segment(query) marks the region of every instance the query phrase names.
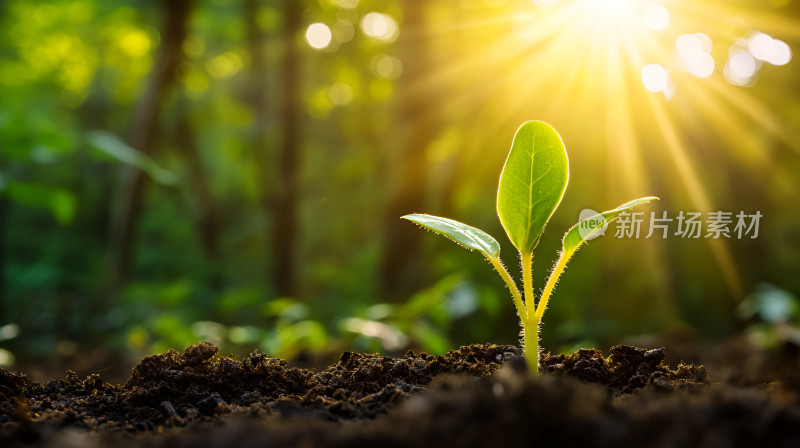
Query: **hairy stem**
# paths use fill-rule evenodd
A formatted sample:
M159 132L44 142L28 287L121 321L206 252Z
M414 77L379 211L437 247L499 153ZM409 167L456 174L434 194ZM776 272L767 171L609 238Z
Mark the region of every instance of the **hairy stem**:
M534 376L538 375L539 365L539 321L535 322L530 322L524 326L524 356L527 362L528 367L532 375Z
M568 252L562 252L556 265L551 273L534 314L534 318L536 322L540 322L545 311L550 297L555 286L567 263L575 251L570 251Z
M532 254L528 253L529 254L521 254L524 297L527 313L525 317L526 321L530 321L532 310L536 309L535 297L533 292L532 279Z
M516 284L499 258L487 257L487 258L505 282L511 293L520 318L523 325L523 329L525 329L527 311L522 299L520 292Z
M532 253L521 253L523 284L525 297L526 313L525 317L521 319L523 321L524 337L524 353L530 370L533 375L538 375L539 349L539 320L534 318L536 308L535 297L533 292L532 277Z

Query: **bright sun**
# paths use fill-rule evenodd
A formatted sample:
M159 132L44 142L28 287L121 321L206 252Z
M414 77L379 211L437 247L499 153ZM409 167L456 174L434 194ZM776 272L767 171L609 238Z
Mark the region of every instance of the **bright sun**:
M613 17L630 16L632 9L629 0L583 0L583 4L593 13L599 14L604 17Z
M793 51L788 43L800 39L800 23L768 8L746 6L724 0L532 0L532 4L511 18L517 47L521 39L525 48L514 62L515 85L526 86L517 90L507 107L525 109L530 98L536 98L544 111L553 111L567 103L573 112L582 111L605 124L606 148L621 164L622 171L630 174L619 180L634 192L649 191L646 161L661 154L647 154L647 138L657 138L663 158L658 162L675 170L676 189L682 190L692 208L707 212L715 205L711 187L703 182L702 167L694 164L693 143L682 134L681 121L691 116L695 126L707 126L707 132L728 143L732 154L719 155L737 157L752 163L765 157L754 149L745 130L753 122L791 148L800 151L800 136L794 135L777 115L752 97L746 88L758 82L759 70L774 71L791 62ZM708 240L710 248L734 295L740 295L741 290L728 248L722 240ZM675 114L677 107L692 111L692 115ZM720 17L739 17L738 22L724 21ZM650 134L643 138L640 129L648 129Z
M728 0L517 0L507 16L475 23L476 30L502 23L508 38L497 39L485 49L448 68L450 74L481 67L493 67L504 74L486 84L487 91L508 92L498 124L534 107L545 118L570 116L561 123L573 123L581 116L594 128L582 132L585 159L614 160L607 176L630 195L652 191L653 178L664 177L672 197L679 197L686 208L706 213L715 209L715 185L709 185L703 173L707 168L697 160L698 136L716 140L728 150L719 158L734 158L749 165L771 163L768 155L754 143L750 130L756 125L764 135L800 154L800 134L786 119L753 96L748 88L759 82L759 77L773 76L793 59L792 43L800 42L800 21L776 9L764 7L759 1L748 5ZM742 286L727 244L723 239L705 239L733 297L742 297ZM660 240L652 239L650 251L654 267L665 250ZM511 4L511 0L485 0L494 4ZM432 83L443 74L430 73ZM793 178L794 173L781 173L783 179Z

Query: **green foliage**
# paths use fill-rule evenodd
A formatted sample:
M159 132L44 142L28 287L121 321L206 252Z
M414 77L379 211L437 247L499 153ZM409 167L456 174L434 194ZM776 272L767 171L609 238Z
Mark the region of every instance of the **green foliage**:
M135 350L147 353L163 351L175 347L184 347L202 340L211 342L223 348L246 352L257 348L276 357L290 359L302 354L315 354L323 351L331 341L331 333L316 316L312 316L310 306L294 299L286 298L265 299L263 291L248 287L228 290L219 301L208 299L201 286L188 279L180 279L174 282L149 284L137 283L129 286L124 295L124 301L115 315L120 321L115 323L125 330L125 345ZM214 320L208 320L206 316L214 316Z
M753 292L747 295L737 308L737 313L740 319L745 320L757 319L770 324L777 324L790 322L796 325L800 323L800 299L788 291L771 284L763 283L758 284Z
M193 2L176 79L158 93L148 89L169 33L164 32L169 2L74 0L43 1L2 0L0 12L0 325L19 325L20 336L0 343L19 356L55 356L59 341L75 342L80 350L103 343L142 354L209 338L240 354L259 347L290 354L320 350L322 327L332 348L402 351L369 331L379 327L404 336L406 345L434 351L469 341L513 342L519 338L511 315L482 258L447 249L445 241L425 240L426 256L394 272L412 279L391 290L380 290L381 259L386 258L385 238L399 215L386 198L406 199L400 186L407 179L419 187L416 203L403 210L444 210L495 236L516 219L532 232L506 229L517 248L530 249L538 242L537 266L543 271L563 242L538 228L550 217L549 227L570 228L572 216L512 206L525 195L510 194L499 223L494 217L495 197L484 193L496 187L510 132L495 132L532 114L545 116L570 138L570 183L583 194L565 208L622 202L615 197L644 188L670 192L670 210L700 210L696 197L724 210L761 210L769 219L757 241L729 241L730 258L746 284L763 278L798 295L800 254L791 242L800 227L800 215L786 205L796 198L799 166L792 123L798 122L796 69L764 66L758 86L734 96L761 120L740 120L724 114L712 119L700 112L690 120L681 111L697 109L705 97L679 88L659 123L650 117L652 95L607 96L601 78L566 77L547 57L556 52L495 51L518 27L468 27L468 23L506 23L516 12L516 2L421 2L413 16L399 0L252 2L259 10L248 16L242 2ZM661 250L632 250L627 257L610 257L597 250L586 251L558 292L571 298L550 309L552 322L569 322L570 332L551 324L541 330L552 347L589 338L603 345L624 335L666 330L673 317L698 329L704 338L722 336L733 320L718 318L734 309L729 282L718 281L720 252L703 242L670 237ZM277 217L270 209L281 189L278 152L285 133L281 123L287 103L298 111L297 248L298 289L291 299L274 292L270 272L281 260L273 257L271 233ZM133 169L142 170L144 186L129 274L119 294L107 294L113 224L130 198L125 183ZM556 138L546 125L531 123L518 134L518 156L538 161L514 175L523 191L546 152L558 158L558 144L545 149L542 138ZM300 58L296 97L281 90L287 5L302 4L302 23L294 41ZM386 13L400 24L397 42L371 39L360 26L369 12ZM303 35L312 22L326 23L334 37L322 52L310 48ZM137 121L156 121L158 130L145 148L131 147ZM487 251L500 275L507 275L491 240L481 237L475 243ZM595 301L599 282L614 285L614 303ZM264 45L254 50L246 22L254 17ZM157 115L139 116L144 99L161 103ZM409 29L419 30L414 54L403 54ZM613 247L622 250L663 241L621 241ZM216 251L207 251L203 235L216 228ZM509 76L495 90L495 70L482 70L487 63ZM575 98L580 83L601 94ZM401 175L397 167L407 162L415 169ZM520 263L507 259L515 277ZM448 280L453 271L462 273L461 281ZM581 56L561 51L579 65ZM752 9L782 9L753 3ZM511 180L513 162L502 178Z
M560 203L569 180L569 164L564 145L558 133L549 125L540 121L529 121L520 126L514 137L511 149L501 173L497 197L497 213L510 240L522 254L531 254L538 242L540 236L550 218Z
M524 336L524 349L530 370L538 374L539 354L539 329L550 295L568 260L581 244L595 235L598 229L581 232L580 226L583 221L572 227L564 236L562 253L548 280L539 302L535 301L532 285L532 252L544 228L560 202L567 185L569 175L568 160L564 145L560 137L552 127L543 122L529 121L520 126L515 136L500 179L497 197L497 213L510 239L521 254L524 291L524 301L515 283L499 258L499 243L485 232L447 218L416 214L402 217L452 239L469 249L479 250L495 268L508 286L518 311ZM638 205L657 199L653 197L645 197L628 202L612 210L599 214L607 221L613 220L621 213ZM597 214L585 221L597 220Z
M499 256L500 246L496 240L482 230L469 226L451 219L424 214L412 214L403 216L402 218L413 222L421 226L451 239L457 243L470 250L476 250L491 258L495 258Z
M154 180L160 184L165 185L173 185L177 183L177 179L173 173L160 167L153 159L128 145L116 135L112 133L104 131L94 131L88 133L87 137L91 147L109 156L113 159L122 163L136 167L149 175Z
M21 205L37 207L45 207L49 209L56 220L60 225L65 225L71 222L75 214L77 206L77 200L72 192L62 188L55 188L44 185L19 182L11 182L3 187L0 185L0 195L4 194L13 201Z
M383 303L370 306L356 311L353 316L346 317L339 322L339 328L344 334L353 336L352 345L355 350L400 352L410 345L419 347L429 353L441 354L453 347L447 330L460 321L464 321L481 309L486 310L487 306L482 303L488 299L461 275L448 275L430 287L417 292L407 301L401 305Z
M736 309L738 317L747 325L744 333L751 344L762 349L775 352L800 345L800 299L792 293L774 285L766 283L758 283L752 292L745 297Z

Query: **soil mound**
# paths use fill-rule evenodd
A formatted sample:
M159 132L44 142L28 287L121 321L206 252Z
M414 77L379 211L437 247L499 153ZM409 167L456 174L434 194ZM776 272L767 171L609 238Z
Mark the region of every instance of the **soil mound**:
M23 374L0 370L0 438L5 446L169 447L194 446L451 446L519 446L542 443L593 446L747 446L749 442L769 440L778 446L800 442L800 410L792 392L776 387L747 388L710 384L705 367L681 364L672 370L664 364L664 349L647 350L629 346L612 346L607 357L597 350L583 350L567 355L542 355L540 377L531 379L517 347L487 344L466 346L439 356L410 352L399 358L345 352L337 363L319 372L289 366L286 361L255 352L245 359L218 355L216 346L204 342L179 353L172 351L143 358L124 385L111 385L95 374L82 379L68 371L66 378L44 384L28 381Z

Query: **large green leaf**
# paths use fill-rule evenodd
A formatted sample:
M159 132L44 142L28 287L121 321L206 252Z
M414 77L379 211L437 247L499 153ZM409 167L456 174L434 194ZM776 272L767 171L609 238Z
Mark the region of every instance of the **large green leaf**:
M500 177L497 201L497 212L510 240L522 254L531 254L548 221L561 201L568 182L569 172L567 153L559 134L549 125L540 121L530 121L523 124L517 131Z
M14 182L10 182L4 188L0 188L0 190L16 203L28 206L41 207L49 208L57 222L61 225L65 225L70 223L74 217L77 209L77 199L73 193L65 189L30 183Z
M468 249L473 250L478 250L488 257L495 258L499 257L500 247L498 242L488 234L481 230L467 225L451 219L424 214L412 214L403 216L402 218L413 222L425 228L449 238Z
M620 213L624 212L634 207L654 200L658 200L659 198L650 196L637 199L623 204L612 210L606 211L590 217L581 221L569 229L565 235L563 241L563 246L564 252L570 253L575 251L580 245L598 235L598 233L604 230L605 225L618 217ZM593 225L585 225L582 231L581 224L590 223Z

